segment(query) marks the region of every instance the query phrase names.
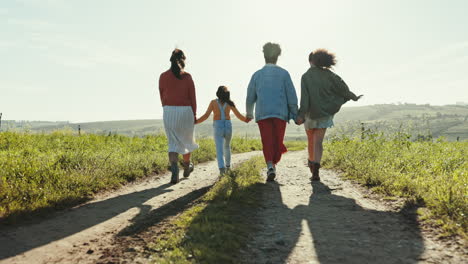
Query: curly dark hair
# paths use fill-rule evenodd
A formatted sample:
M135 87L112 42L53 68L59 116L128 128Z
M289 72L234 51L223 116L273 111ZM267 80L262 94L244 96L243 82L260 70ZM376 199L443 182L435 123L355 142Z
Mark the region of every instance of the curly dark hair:
M335 54L332 53L325 49L318 49L310 53L309 58L309 62L311 62L317 67L322 68L329 69L335 65L336 65L336 59Z

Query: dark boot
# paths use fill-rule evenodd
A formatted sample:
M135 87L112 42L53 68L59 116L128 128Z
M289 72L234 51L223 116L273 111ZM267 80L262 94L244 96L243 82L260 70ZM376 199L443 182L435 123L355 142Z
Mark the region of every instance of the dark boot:
M320 163L314 163L314 166L312 174L312 181L320 181L319 172L320 167Z
M310 170L310 171L312 175L315 167L315 163L312 161L308 160L308 166Z
M171 169L172 174L170 183L175 184L179 182L179 168L177 162L171 162L170 171Z
M185 178L189 177L189 176L194 169L194 167L193 163L188 162L184 162L184 171L183 175Z

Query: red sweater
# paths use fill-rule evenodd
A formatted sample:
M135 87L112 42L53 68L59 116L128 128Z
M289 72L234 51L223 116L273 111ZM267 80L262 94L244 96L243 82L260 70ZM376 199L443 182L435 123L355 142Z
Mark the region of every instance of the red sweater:
M160 75L159 84L159 88L161 101L163 106L191 106L195 117L196 115L196 99L195 88L194 83L190 74L186 72L181 73L181 79L177 79L170 69Z

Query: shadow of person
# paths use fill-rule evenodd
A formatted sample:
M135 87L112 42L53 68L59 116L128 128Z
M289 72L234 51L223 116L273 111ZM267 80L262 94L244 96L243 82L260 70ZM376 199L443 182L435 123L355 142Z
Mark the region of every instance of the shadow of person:
M84 230L104 222L121 214L132 208L136 208L140 209L140 214L136 216L134 222L140 221L145 213L150 210L144 203L157 196L172 191L170 188L171 184L165 184L156 188L148 189L119 196L105 200L87 204L79 207L56 213L54 216L36 223L28 225L10 226L0 226L0 260L8 258L39 247L58 240L78 233Z
M253 214L257 208L253 205L260 200L261 193L260 189L264 183L244 184L245 179L239 178L235 173L225 175L219 180L223 182L216 186L214 191L207 196L208 201L193 217L188 225L184 229L185 234L183 238L179 243L192 252L193 263L239 263L239 252L235 249L239 247L250 234L250 229L243 227L247 217ZM175 263L184 262L185 257L181 257L184 259L171 258L171 263ZM244 223L239 226L238 223Z
M195 190L168 203L158 208L153 210L151 206L147 205L143 205L138 215L131 220L131 224L119 232L116 236L129 236L136 235L143 232L150 227L155 225L165 219L175 215L188 209L193 205L192 202L203 196L212 186L207 186L202 188Z
M409 219L400 212L379 211L366 209L357 204L355 200L333 194L331 189L322 182L312 182L313 191L308 206L301 205L294 208L292 214L300 216L307 221L318 263L417 263L424 248L420 230L416 223L415 219ZM413 212L410 216L416 216ZM403 211L407 213L406 207Z
M362 207L353 199L333 194L331 189L322 182L315 182L311 184L313 190L308 203L300 204L300 197L295 200L294 196L287 202L283 200L280 185L276 183L267 183L264 190L264 207L261 220L262 229L253 235L255 243L249 245L249 251L243 263L320 263L325 264L340 263L417 263L423 251L423 240L415 219L409 219L407 215L415 217L414 208L405 208L398 212L370 210Z
M286 263L289 256L297 242L301 232L301 224L303 217L295 212L284 203L281 191L281 184L275 181L273 182L268 182L259 187L262 194L262 207L260 213L255 215L253 221L259 224L258 231L251 235L252 239L246 246L245 254L242 256L241 263L253 263L258 264L269 263Z

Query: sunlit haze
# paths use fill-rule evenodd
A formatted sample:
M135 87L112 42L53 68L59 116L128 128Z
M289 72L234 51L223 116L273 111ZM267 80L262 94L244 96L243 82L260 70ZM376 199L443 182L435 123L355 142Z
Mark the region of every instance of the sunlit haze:
M374 1L370 0L350 1L179 1L9 0L0 2L0 110L6 120L58 120L81 121L143 119L162 118L162 109L157 89L159 74L168 69L170 53L176 46L187 54L186 70L193 75L198 99L198 116L203 113L219 85L230 87L233 100L238 104L241 112L245 111L245 98L248 81L253 73L264 65L262 45L269 41L279 43L283 51L277 63L290 72L299 96L300 92L300 77L309 67L307 59L309 52L317 48L326 48L337 54L338 64L335 70L348 84L354 93L366 95L359 103L351 102L345 106L354 106L403 102L440 105L468 101L468 15L468 2L460 0L442 1Z

